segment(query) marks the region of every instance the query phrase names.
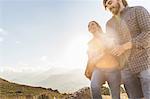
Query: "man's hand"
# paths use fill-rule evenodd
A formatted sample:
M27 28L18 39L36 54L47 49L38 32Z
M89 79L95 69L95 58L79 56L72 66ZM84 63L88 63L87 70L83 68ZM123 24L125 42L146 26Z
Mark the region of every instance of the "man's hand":
M125 50L128 50L132 48L132 43L130 42L128 42L123 45Z
M117 56L119 56L125 52L125 50L123 46L119 46L115 48L111 51L112 55Z
M116 56L120 56L122 54L127 50L131 49L132 47L132 43L130 42L128 42L115 48L111 51L112 54Z

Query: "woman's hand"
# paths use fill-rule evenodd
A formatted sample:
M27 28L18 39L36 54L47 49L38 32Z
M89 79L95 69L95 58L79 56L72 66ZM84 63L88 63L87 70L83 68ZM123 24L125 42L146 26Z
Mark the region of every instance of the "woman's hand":
M89 72L87 71L86 70L84 75L90 80L91 80L91 76Z
M89 59L88 61L85 72L85 76L90 80L91 80L92 74L95 66Z

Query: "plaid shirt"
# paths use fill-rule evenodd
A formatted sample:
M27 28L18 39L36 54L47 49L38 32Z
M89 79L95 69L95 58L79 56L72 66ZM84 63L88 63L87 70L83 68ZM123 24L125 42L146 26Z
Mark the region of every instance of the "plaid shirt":
M106 32L110 33L114 33L117 34L119 39L118 40L120 44L120 45L130 41L132 42L132 49L125 52L124 55L124 56L128 56L128 60L126 60L127 66L125 66L125 67L130 69L133 73L138 73L149 68L150 66L150 16L148 11L144 8L140 6L137 6L133 7L127 7L123 9L120 14L120 17L117 17L113 16L107 23L106 28Z

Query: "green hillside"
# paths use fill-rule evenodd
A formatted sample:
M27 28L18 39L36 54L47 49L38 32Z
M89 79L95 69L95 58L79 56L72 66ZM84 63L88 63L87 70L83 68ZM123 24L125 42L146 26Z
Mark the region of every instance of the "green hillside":
M62 94L58 92L60 91L56 90L52 90L51 88L46 89L46 88L39 87L35 87L24 85L13 83L8 81L1 78L0 79L0 94L1 98L3 96L9 96L7 97L16 96L23 96L28 97L26 96L30 97L28 96L33 97L31 96L37 97L45 97L43 96L48 97L56 97L61 99L66 97L68 95L66 94Z

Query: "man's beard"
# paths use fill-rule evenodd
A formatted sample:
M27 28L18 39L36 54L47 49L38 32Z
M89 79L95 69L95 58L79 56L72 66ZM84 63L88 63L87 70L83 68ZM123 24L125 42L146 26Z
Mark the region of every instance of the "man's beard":
M117 15L119 12L120 8L120 4L118 2L115 7L114 5L110 10L111 11L113 15Z

